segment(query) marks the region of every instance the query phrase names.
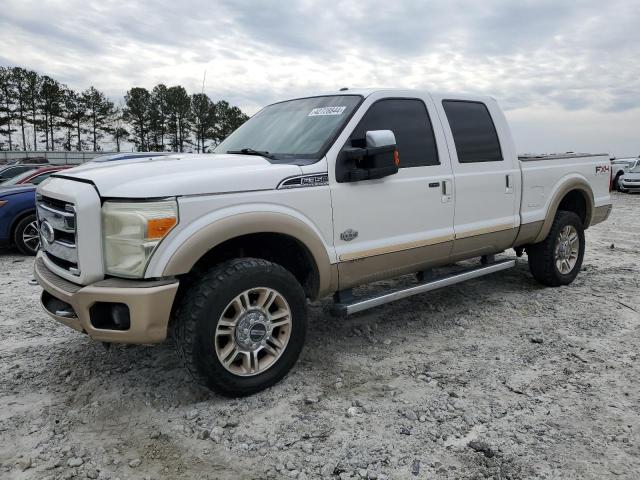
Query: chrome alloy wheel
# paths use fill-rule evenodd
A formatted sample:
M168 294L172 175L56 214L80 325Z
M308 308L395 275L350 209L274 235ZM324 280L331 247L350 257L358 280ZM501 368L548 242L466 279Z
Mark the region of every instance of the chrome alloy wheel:
M556 267L561 274L565 275L570 273L576 265L579 254L580 243L578 233L576 229L573 225L566 225L559 233L556 242L554 257Z
M253 376L264 372L278 360L286 348L291 334L291 309L283 296L275 290L263 286L244 291L229 303L219 319L215 334L215 348L218 359L227 370L238 376Z
M38 224L35 220L27 225L22 233L22 240L25 246L31 251L36 252L40 246L40 240Z

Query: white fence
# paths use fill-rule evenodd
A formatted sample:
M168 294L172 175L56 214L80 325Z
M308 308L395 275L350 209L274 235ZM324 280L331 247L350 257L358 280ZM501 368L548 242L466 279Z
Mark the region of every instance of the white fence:
M39 159L55 165L64 165L68 164L72 165L84 163L98 156L113 154L118 152L92 151L6 151L0 151L0 163L12 163L18 161L30 159Z

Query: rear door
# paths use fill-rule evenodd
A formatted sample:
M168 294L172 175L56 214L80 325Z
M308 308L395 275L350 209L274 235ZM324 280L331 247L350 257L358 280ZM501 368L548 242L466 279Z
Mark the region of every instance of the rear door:
M505 119L495 101L489 99L459 98L454 99L440 96L435 99L449 147L454 176L455 204L454 224L455 238L453 250L454 259L497 252L510 247L515 239L519 225L520 171L512 140Z
M328 155L334 224L334 242L339 263L340 288L416 270L432 260L436 261L449 256L453 239L453 202L451 196L443 193L444 184L452 185L452 174L446 144L432 100L429 96L401 95L391 98L375 93L367 98L360 109L354 116ZM380 179L341 183L336 182L335 170L340 148L363 147L366 131L391 130L395 134L400 160L399 173Z

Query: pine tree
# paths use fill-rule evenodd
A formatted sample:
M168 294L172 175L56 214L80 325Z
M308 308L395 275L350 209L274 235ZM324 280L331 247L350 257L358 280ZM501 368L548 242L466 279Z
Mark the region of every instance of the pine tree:
M245 122L249 117L241 111L238 107L230 106L228 102L224 101L220 101L216 103L216 109L218 113L218 121L215 136L216 144L220 143L229 135Z
M114 112L114 104L101 92L92 86L83 92L81 97L85 110L89 126L89 132L92 138L93 150L95 151L99 150L99 140L103 138L105 133L109 132L109 121Z
M121 151L121 147L122 141L126 139L129 135L123 116L123 109L122 104L115 108L110 120L109 128L109 132L113 138L116 144L116 151L119 152Z
M191 95L191 122L196 141L196 149L198 153L205 152L207 140L215 138L215 131L217 119L215 103L204 93Z
M139 87L134 87L126 93L125 98L126 107L123 112L125 120L131 124L133 128L133 136L131 139L136 145L139 151L143 151L148 150L148 131L150 112L150 107L151 95L147 89Z
M190 98L183 86L172 86L167 91L167 104L169 115L169 128L172 138L172 146L174 151L184 152L184 144L188 142L189 122L189 117L191 105Z
M13 150L13 139L12 134L16 131L13 127L12 121L14 117L13 108L13 102L15 94L14 86L12 80L11 69L4 67L0 67L0 134L7 137L9 150Z
M38 150L38 142L37 138L38 128L42 123L38 116L38 114L40 103L42 79L35 71L27 70L24 75L24 79L26 92L25 102L29 111L30 117L28 121L32 126L33 132L33 149ZM45 123L45 136L47 136L47 128Z
M42 122L43 131L45 139L46 150L55 150L55 132L57 128L60 117L62 117L65 104L65 87L55 80L47 76L42 76L40 84L39 100L40 110L44 118Z
M80 97L76 92L70 89L66 89L64 93L65 117L65 123L67 127L68 145L68 149L71 150L72 146L71 137L75 135L75 149L79 151L83 150L82 134L84 131L83 125L86 119L86 113L85 106Z
M22 147L25 152L27 149L26 130L25 125L28 121L27 117L28 99L28 90L27 79L28 71L20 67L13 67L11 71L12 73L12 82L15 88L15 113L20 126L22 141Z
M168 117L167 94L167 87L163 84L159 84L154 87L151 93L150 115L149 124L151 142L150 149L157 151L165 151L165 137L167 130Z

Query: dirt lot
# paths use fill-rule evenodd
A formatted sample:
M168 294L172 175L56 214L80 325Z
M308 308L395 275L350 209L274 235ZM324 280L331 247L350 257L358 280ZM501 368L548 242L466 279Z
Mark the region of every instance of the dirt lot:
M33 259L6 253L0 255L0 478L208 479L303 478L547 478L638 479L640 472L640 212L640 195L616 195L611 221L588 230L584 270L572 286L555 289L542 288L530 277L525 258L514 270L386 306L344 321L324 315L322 305L311 307L309 342L296 368L280 385L243 401L220 398L195 386L181 367L170 343L155 348L116 346L107 351L101 345L48 319L39 309L39 288L28 284Z

